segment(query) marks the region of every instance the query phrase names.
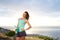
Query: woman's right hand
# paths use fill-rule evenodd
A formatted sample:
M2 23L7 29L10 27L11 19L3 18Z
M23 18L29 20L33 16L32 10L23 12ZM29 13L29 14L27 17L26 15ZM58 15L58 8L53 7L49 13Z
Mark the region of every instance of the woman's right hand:
M21 30L26 31L23 27Z

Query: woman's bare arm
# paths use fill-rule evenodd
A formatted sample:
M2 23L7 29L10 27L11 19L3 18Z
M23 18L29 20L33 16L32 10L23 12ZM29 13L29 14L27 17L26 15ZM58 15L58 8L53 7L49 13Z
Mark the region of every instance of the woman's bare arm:
M31 28L31 26L28 20L26 20L26 24L27 23L29 27L25 29L23 27L22 30L25 30L23 31L27 30Z
M27 30L31 28L31 25L27 19L26 22L27 23L29 27L24 30Z

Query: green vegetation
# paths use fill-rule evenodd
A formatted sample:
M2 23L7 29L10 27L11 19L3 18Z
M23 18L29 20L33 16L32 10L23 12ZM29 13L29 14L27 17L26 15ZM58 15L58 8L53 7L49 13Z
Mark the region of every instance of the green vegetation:
M46 40L55 40L53 38L46 36L39 36L39 38Z
M57 39L47 36L39 35L41 36L28 36L27 35L26 40L57 40Z
M10 31L6 33L5 34L10 37L15 36L15 32L14 31Z
M26 40L58 40L56 38L48 37L49 36L45 36L39 35L41 36L32 35L34 36L26 36ZM16 32L15 34L15 31L10 31L5 33L0 33L0 38L5 39L3 38L7 38L13 40L14 40ZM0 27L0 29L1 29L1 28Z
M45 36L40 35L42 36L26 36L26 40L33 40L35 39L38 40L36 39L43 40L41 39L46 40L57 40L51 37ZM15 31L10 31L6 33L5 32L6 36L10 37L14 37L15 35Z

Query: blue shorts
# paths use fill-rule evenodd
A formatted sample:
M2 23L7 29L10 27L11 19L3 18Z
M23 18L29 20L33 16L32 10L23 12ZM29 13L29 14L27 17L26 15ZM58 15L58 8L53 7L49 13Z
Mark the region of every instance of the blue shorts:
M17 32L16 37L19 37L26 36L26 32L24 31L20 32Z

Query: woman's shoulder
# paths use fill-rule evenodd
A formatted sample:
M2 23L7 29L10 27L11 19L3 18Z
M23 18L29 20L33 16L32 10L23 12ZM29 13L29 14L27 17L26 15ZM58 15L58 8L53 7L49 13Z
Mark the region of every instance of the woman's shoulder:
M21 20L23 18L18 18L18 20Z
M24 18L18 18L18 20L22 20Z

